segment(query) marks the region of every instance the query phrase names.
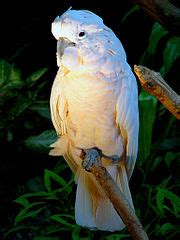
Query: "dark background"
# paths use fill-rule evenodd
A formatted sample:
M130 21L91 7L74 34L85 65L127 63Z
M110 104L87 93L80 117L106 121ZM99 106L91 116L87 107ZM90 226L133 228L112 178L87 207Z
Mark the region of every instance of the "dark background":
M55 16L60 15L71 6L75 9L87 9L94 12L102 17L106 25L113 29L113 30L120 38L128 52L132 53L134 54L128 54L129 62L134 64L138 60L147 44L148 38L148 33L150 33L146 30L151 28L153 21L144 15L145 14L141 11L137 13L132 17L137 21L131 21L131 25L125 24L121 25L120 23L123 17L126 13L134 4L129 1L120 1L118 7L118 2L114 0L110 3L107 1L80 1L82 0L74 1L33 1L22 2L18 1L9 3L7 1L7 6L3 5L6 13L3 20L3 34L1 34L3 41L3 46L1 49L1 57L10 58L16 54L16 51L21 51L21 53L16 60L16 64L21 67L26 68L29 72L39 67L49 66L54 67L55 58L54 58L56 46L56 42L51 33L51 24L55 17Z

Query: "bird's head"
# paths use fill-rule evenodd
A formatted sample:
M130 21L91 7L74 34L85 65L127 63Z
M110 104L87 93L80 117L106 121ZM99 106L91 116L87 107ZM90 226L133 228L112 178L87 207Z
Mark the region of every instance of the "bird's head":
M102 19L98 16L90 11L84 10L69 10L57 17L52 24L52 33L57 40L57 61L59 66L63 66L72 71L78 71L76 70L85 71L89 70L94 71L101 68L107 61L107 57L113 57L119 55L118 50L122 48L122 46L120 42L112 31L112 30L105 26ZM125 55L123 48L122 55L126 56Z

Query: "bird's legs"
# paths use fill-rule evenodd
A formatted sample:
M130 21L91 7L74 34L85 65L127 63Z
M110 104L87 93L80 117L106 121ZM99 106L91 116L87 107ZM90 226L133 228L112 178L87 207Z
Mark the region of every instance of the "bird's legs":
M87 171L89 171L90 168L94 165L101 165L101 157L102 155L100 150L95 148L90 149L82 150L81 157L83 159L82 163L82 167Z

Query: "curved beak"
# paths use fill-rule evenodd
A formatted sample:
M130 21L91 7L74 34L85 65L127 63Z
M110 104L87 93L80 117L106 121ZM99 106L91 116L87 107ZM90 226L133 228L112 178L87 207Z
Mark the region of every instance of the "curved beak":
M65 48L70 47L71 45L71 47L75 46L75 43L70 41L68 38L60 37L58 41L57 42L57 52L60 58L61 57L62 57L64 53Z

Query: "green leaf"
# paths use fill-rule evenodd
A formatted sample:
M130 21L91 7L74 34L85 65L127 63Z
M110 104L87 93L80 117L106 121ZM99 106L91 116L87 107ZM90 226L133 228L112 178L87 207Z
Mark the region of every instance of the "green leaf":
M157 208L160 214L160 216L164 216L165 215L164 210L164 200L165 196L164 191L160 188L159 187L156 195L156 200Z
M38 209L34 210L32 210L33 207L38 206L44 204L44 202L35 202L37 203L33 203L21 210L17 216L16 215L15 221L15 225L20 222L24 220L25 219L29 218L33 218L37 216L39 212L40 212L46 207L42 206L44 207L39 207Z
M160 185L162 189L163 187L164 189L167 188L169 183L172 178L171 174L169 177L163 179Z
M180 57L180 37L173 36L173 37L168 40L167 44L163 53L163 57L164 63L160 71L162 75L163 76L167 74L170 70L172 66L176 60L176 59Z
M174 159L175 159L176 155L172 152L167 152L165 157L165 161L168 167L170 167L171 164Z
M21 196L16 199L15 202L18 203L27 208L27 207L31 206L31 204L29 200L27 199L30 198L37 197L41 197L45 198L50 196L49 193L45 192L36 192L34 193L28 193Z
M147 205L148 207L146 211L149 211L152 207L153 203L152 202L152 197L153 193L152 195L153 189L153 187L147 184L147 191L148 189L147 194Z
M129 235L125 234L117 233L119 234L112 234L109 236L105 237L106 240L117 240L126 238L127 239L128 238L129 240Z
M157 48L160 40L166 35L168 34L168 31L164 28L158 23L157 22L153 25L152 30L149 39L148 48L146 49L145 50L140 59L139 64L143 65L147 65L149 60L150 59L156 55Z
M168 200L170 200L171 203L174 211L174 214L177 218L180 211L180 197L179 197L175 194L169 190L165 189L164 188L165 196Z
M137 162L141 165L143 161L145 161L149 155L150 154L151 146L152 135L154 122L155 121L157 106L157 99L146 92L142 90L139 96L139 105L140 119L140 123L139 142L139 149L138 156L139 162Z
M68 165L67 164L64 160L64 158L62 163L62 158L61 161L58 162L53 169L53 173L54 172L57 174L61 173L63 171L68 168L69 169Z
M15 68L14 65L10 64L5 60L4 59L0 59L0 87L5 86L5 85L10 87L16 87L23 84L22 80L21 79L21 74L20 70Z
M56 224L57 225L53 224L55 225L50 225L48 224L45 229L45 231L48 233L46 234L50 236L51 234L56 235L54 234L59 235L61 231L62 232L63 232L67 230L67 228L63 226L64 227L60 227L60 226ZM59 238L57 239L59 240ZM52 224L52 221L51 222Z
M175 194L169 190L163 188L158 188L156 196L156 201L157 207L162 217L163 215L164 217L165 213L164 209L166 209L173 213L175 217L178 217L178 215L180 211L180 198ZM170 201L171 205L167 205L165 202L165 199L168 199Z
M7 77L9 74L10 68L11 70L11 65L6 61L4 59L0 59L0 86L1 88L4 84L5 83L7 82Z
M76 224L73 228L72 233L72 240L80 240L80 233L81 227L77 225Z
M66 214L58 214L58 216L68 218L74 221L75 220L74 215Z
M168 134L169 135L176 120L176 119L173 115L169 115L169 117L163 127L162 131L157 138L156 138L154 143L153 144L153 149L159 149L164 150L166 151L171 149L172 148L171 143L173 143L173 147L174 147L174 143L177 141L173 141L176 139L174 139L170 144L169 139L167 139ZM166 141L168 141L167 145L166 142ZM158 109L159 111L159 108Z
M9 73L9 80L10 80L14 83L14 87L15 85L18 86L20 85L18 84L22 85L20 84L24 85L23 81L21 79L21 74L20 70L16 68L12 65L11 64L11 69Z
M60 223L63 225L67 226L71 228L73 227L73 224L68 223L64 218L61 217L64 217L59 214L54 214L56 215L53 215L49 218Z
M18 96L16 100L12 106L9 110L9 112L8 116L9 120L12 120L18 117L30 106L32 102L28 99L20 95L21 96Z
M139 10L141 8L137 5L134 5L124 16L121 21L121 25L122 24L127 20L129 16L133 14L135 12Z
M162 225L160 229L162 235L165 235L174 230L174 226L170 223L166 223Z
M0 61L0 94L1 98L0 105L8 104L7 103L7 101L12 98L17 96L18 92L14 90L20 89L24 86L24 82L21 79L21 73L18 68L17 70L12 64L10 64L6 61L2 59Z
M45 186L48 192L51 192L52 190L52 186L51 188L52 182L52 180L56 182L61 186L62 186L68 193L71 188L68 185L64 179L55 173L49 170L45 169L44 181L45 185Z
M43 81L45 82L42 82L36 85L32 91L32 88L29 92L30 95L28 96L32 99L35 100L37 97L40 91L42 91L42 90L47 83L48 82ZM32 86L31 84L30 87Z
M26 139L24 142L26 146L27 147L32 150L41 153L47 153L49 150L49 145L56 141L56 137L57 138L56 134L54 130L47 130L37 136L32 136Z
M24 86L24 82L21 79L21 74L20 70L15 68L14 65L10 64L6 61L2 59L0 59L0 95L1 99L0 104L0 108L2 105L2 110L4 105L6 106L9 100L14 98L15 99L19 93L18 90L22 88ZM4 119L0 120L3 122ZM10 107L12 104L11 102L11 104ZM14 100L13 102L15 102ZM7 113L7 110L6 111Z
M37 112L39 115L45 118L50 120L51 118L50 113L49 102L45 101L36 101L38 102L34 102L32 106L31 104L30 110Z
M3 239L7 239L5 238L9 236L7 235L9 235L15 232L21 232L22 231L31 229L33 232L34 228L33 226L21 225L20 226L16 226L10 229L4 234ZM11 238L7 238L9 239Z
M44 75L45 71L46 73L48 69L46 68L42 68L44 69L40 69L31 74L26 80L27 83L31 84L31 86Z
M163 160L164 159L160 156L161 157L156 157L153 162L152 164L151 162L151 167L150 171L153 172L160 164Z
M20 204L25 207L31 206L30 205L30 203L24 195L22 196L21 196L15 200L15 202Z
M147 50L149 54L154 56L155 55L158 44L161 38L165 36L168 32L165 28L163 28L160 24L156 22L153 26L152 28L151 35L150 35L148 48Z
M7 141L10 142L13 140L13 133L9 130L7 130Z

